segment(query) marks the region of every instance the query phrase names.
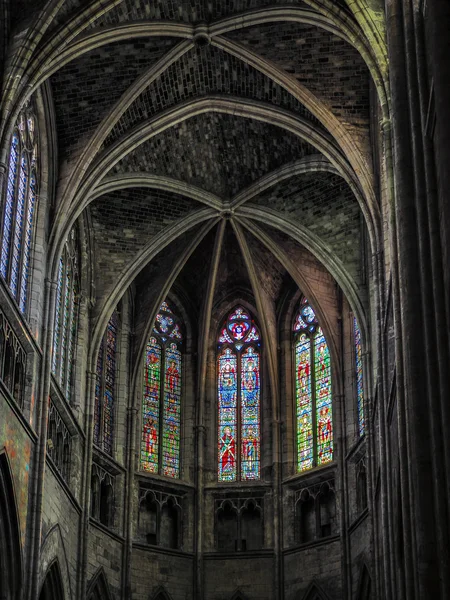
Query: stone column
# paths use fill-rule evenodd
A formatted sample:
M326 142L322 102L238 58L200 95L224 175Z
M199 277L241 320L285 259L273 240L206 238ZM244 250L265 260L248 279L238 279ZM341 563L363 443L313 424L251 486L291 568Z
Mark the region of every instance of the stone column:
M32 468L33 476L30 494L30 504L33 508L29 525L30 535L30 541L28 559L28 570L26 598L30 600L37 600L38 594L39 559L41 544L42 520L42 506L47 444L47 427L51 372L51 362L57 285L56 281L46 280L44 293L46 310L44 316L43 338L44 342L41 368L39 389L37 401L37 414L36 419L38 440L36 445Z
M438 481L442 468L441 458L443 441L441 424L440 393L437 368L433 302L434 283L430 263L431 257L430 234L432 230L427 205L434 200L428 193L426 146L423 137L419 83L420 63L417 56L417 35L414 25L414 7L411 1L386 0L391 89L394 161L396 262L393 268L393 283L394 303L397 307L396 337L397 395L400 461L400 479L403 520L402 525L404 553L404 591L406 598L449 597L446 569L448 547L447 540L447 514L443 507Z

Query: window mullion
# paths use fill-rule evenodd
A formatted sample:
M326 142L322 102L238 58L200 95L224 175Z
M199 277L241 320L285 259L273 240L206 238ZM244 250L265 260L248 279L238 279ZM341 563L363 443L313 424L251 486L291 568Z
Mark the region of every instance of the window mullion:
M236 429L236 473L236 481L241 481L241 439L242 435L241 428L242 425L241 420L241 405L242 401L241 392L241 374L241 351L237 351L237 386L237 406Z
M311 366L310 370L311 384L311 404L312 416L313 438L313 467L317 466L317 424L316 401L316 373L315 350L315 344L316 340L314 335L310 337L310 361Z
M158 474L161 475L162 473L163 445L164 425L163 412L163 408L165 393L166 348L165 345L161 344L160 374L160 387L158 407L158 418L159 422L158 433Z

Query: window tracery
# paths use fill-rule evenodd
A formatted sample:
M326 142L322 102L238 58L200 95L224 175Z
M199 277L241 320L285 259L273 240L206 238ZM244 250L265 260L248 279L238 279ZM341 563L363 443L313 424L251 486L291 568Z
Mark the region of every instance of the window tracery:
M92 465L91 482L91 517L108 527L112 526L114 521L114 499L115 477L101 466L94 462Z
M183 341L182 326L180 320L174 313L167 302L163 302L155 319L151 336L147 344L145 355L142 416L141 459L141 470L174 478L180 478L180 444L181 410L182 358L180 349Z
M247 497L239 497L215 498L216 536L216 546L219 551L236 551L240 552L260 550L264 545L264 525L263 521L264 505L264 501L263 496L253 496Z
M0 310L0 378L21 408L23 405L23 396L25 381L26 359L26 354L22 346L17 338L4 314Z
M28 102L20 113L13 132L9 149L8 170L2 215L1 230L0 273L5 280L17 302L22 313L26 312L28 289L34 216L36 209L38 170L38 144L36 130L36 119L33 112L32 102Z
M294 323L295 383L295 398L297 441L297 466L299 473L315 467L326 464L333 460L332 398L331 387L331 372L329 348L322 330L311 307L306 298L303 298Z
M78 321L78 303L80 286L79 281L78 240L75 227L71 232L62 252L59 262L57 280L55 316L55 322L53 339L52 372L67 400L70 400L73 382L75 345Z
M52 460L58 471L65 481L69 482L71 451L71 437L70 433L53 401L49 397L49 408L47 428L47 454Z
M148 544L166 547L167 548L178 549L182 546L181 524L183 500L183 496L173 492L154 489L141 488L139 495L139 512L138 535L144 539Z
M328 537L337 533L335 482L333 478L326 481L314 484L296 491L295 496L295 509L296 541L299 543L306 543L311 542L317 539Z
M119 316L117 308L111 316L104 335L100 345L97 357L95 395L94 418L94 443L106 453L112 455L113 449L115 406L116 368L119 322Z
M217 375L218 399L218 481L230 482L238 480L245 481L260 479L260 346L261 342L259 332L249 312L239 305L228 316L222 327L218 340Z

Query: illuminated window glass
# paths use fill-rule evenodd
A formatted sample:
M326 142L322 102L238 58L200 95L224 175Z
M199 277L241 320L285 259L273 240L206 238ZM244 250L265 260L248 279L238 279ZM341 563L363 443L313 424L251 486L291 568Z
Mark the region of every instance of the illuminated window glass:
M35 129L35 118L32 112L32 104L28 102L19 116L11 140L9 151L7 180L3 207L1 227L0 262L0 273L7 283L20 308L21 312L26 313L33 225L37 192L37 145Z
M326 464L333 460L332 396L331 381L331 372L329 348L322 330L318 323L314 312L306 298L303 298L294 323L294 331L295 339L294 346L296 430L297 434L297 463L298 471L302 472L317 466Z
M356 388L357 395L358 430L361 437L365 431L364 398L363 373L362 356L361 333L356 318L353 319L354 333L355 355Z
M94 443L109 455L113 455L114 428L115 408L115 396L117 365L117 350L118 340L119 318L118 311L115 310L110 319L100 345L97 357L96 374L94 416Z
M78 317L79 279L78 254L78 244L77 231L73 228L65 245L58 265L53 342L52 365L52 372L67 400L69 400L72 392L76 337L77 333Z
M228 316L221 329L218 341L217 374L218 406L218 480L223 482L260 480L260 396L261 392L260 377L260 334L249 312L238 306Z
M180 478L180 442L181 408L182 364L181 346L183 339L181 323L167 303L163 302L155 319L151 335L146 348L144 366L141 453L141 470L174 478Z

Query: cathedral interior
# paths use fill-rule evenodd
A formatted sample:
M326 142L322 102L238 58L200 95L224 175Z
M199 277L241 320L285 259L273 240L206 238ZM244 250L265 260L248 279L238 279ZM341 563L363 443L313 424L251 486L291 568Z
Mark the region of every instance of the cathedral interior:
M450 597L450 440L443 425L450 420L449 322L450 318L450 1L439 0L0 0L0 498L0 600L421 600Z

